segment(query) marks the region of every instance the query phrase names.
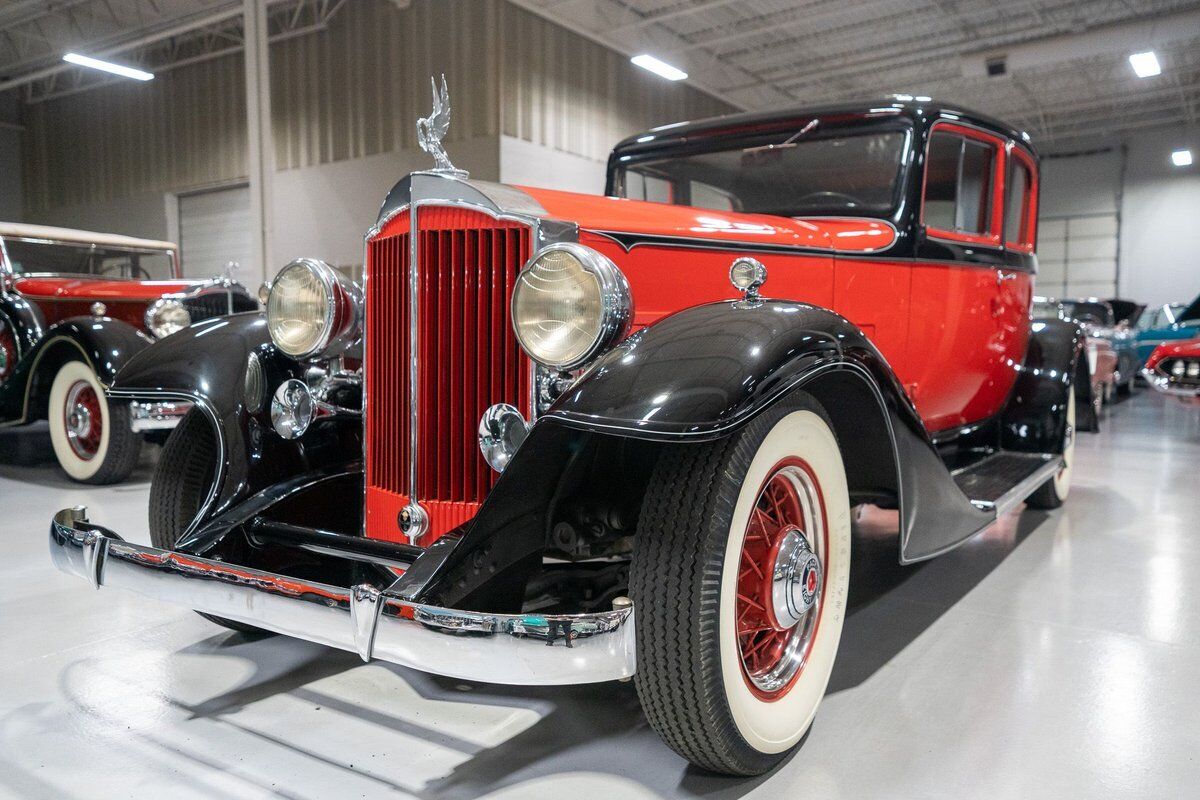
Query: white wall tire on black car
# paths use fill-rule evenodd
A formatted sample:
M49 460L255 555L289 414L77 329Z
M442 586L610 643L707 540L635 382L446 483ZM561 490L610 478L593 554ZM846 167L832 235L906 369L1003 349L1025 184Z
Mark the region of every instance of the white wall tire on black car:
M634 679L648 719L667 743L691 762L719 772L757 775L776 765L806 734L826 689L838 647L847 600L850 560L850 509L844 468L837 442L821 407L803 394L788 399L736 433L712 443L674 446L661 457L645 497L631 571L630 592L637 606L638 669Z
M51 385L47 414L53 448L58 462L65 473L75 481L92 484L110 484L125 480L136 466L140 451L141 437L130 429L128 405L108 402L102 386L89 366L83 361L69 361L60 366Z
M1076 430L1076 403L1073 391L1068 391L1068 395L1061 467L1054 476L1041 485L1026 501L1027 505L1033 508L1048 510L1061 507L1069 495L1074 461Z

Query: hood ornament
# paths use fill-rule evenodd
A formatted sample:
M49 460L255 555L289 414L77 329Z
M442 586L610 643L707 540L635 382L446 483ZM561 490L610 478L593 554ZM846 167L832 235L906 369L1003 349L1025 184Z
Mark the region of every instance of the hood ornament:
M436 165L433 171L463 178L467 177L467 172L454 167L441 143L448 130L451 111L446 81L444 73L441 77L440 91L434 78L431 75L432 103L432 113L427 117L419 118L417 122L418 140L421 148L433 157Z

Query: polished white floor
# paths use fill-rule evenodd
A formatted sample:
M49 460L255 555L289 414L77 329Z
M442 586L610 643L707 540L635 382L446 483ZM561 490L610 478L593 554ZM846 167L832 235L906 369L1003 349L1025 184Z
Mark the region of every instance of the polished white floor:
M126 487L81 490L48 466L0 468L0 796L25 798L190 797L565 797L571 800L663 797L862 798L1197 797L1200 776L1200 409L1186 409L1143 392L1112 410L1101 435L1081 435L1073 492L1065 510L1015 516L953 553L917 568L900 568L864 533L856 564L854 601L829 693L804 748L772 774L756 780L727 779L689 768L648 730L630 685L528 690L444 680L384 665L362 665L355 656L280 637L254 640L223 631L193 614L91 587L51 569L46 553L47 520L60 507L86 503L93 519L143 542L149 462Z

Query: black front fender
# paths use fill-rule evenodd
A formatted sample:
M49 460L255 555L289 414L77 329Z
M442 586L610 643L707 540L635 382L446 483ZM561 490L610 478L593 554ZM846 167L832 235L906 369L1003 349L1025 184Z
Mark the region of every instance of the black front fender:
M302 438L291 440L281 438L271 426L269 412L271 393L286 379L303 377L303 366L272 346L264 315L249 312L200 322L154 344L129 362L109 390L109 396L133 399L173 399L191 401L204 412L216 430L220 455L213 481L215 489L204 505L190 533L196 536L210 524L221 527L220 517L259 492L305 475L330 476L361 469L362 441L360 417L334 416L316 420ZM255 352L264 372L264 393L252 411L245 395L245 373L250 354Z
M117 373L136 356L150 346L153 340L141 331L125 322L105 317L72 317L46 328L39 339L23 353L12 375L0 389L0 414L9 421L29 421L42 416L44 401L58 366L70 360L81 360L88 364L104 386L111 386Z
M1077 404L1091 401L1091 386L1083 353L1087 337L1077 322L1055 319L1034 321L1024 362L1018 368L1018 377L1002 415L1001 442L1003 448L1016 451L1042 453L1061 453L1066 425L1065 405L1073 385ZM1084 371L1084 380L1078 380L1081 363Z

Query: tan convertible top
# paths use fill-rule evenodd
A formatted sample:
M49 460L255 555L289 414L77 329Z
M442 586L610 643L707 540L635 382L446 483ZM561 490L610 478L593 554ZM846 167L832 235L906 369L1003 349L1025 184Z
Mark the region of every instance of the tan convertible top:
M143 239L128 236L30 224L0 222L0 237L4 237L51 240L51 241L84 244L92 244L109 247L148 250L167 250L177 253L179 247L172 242Z

